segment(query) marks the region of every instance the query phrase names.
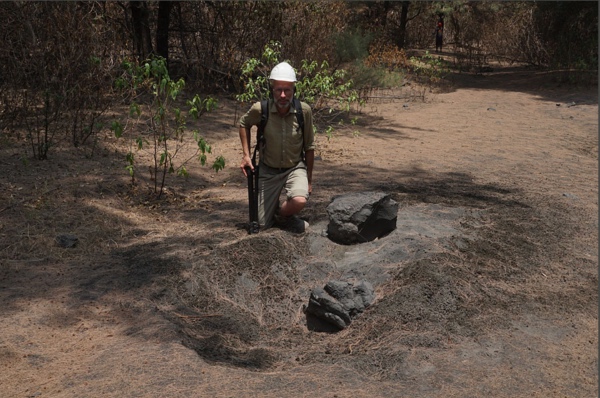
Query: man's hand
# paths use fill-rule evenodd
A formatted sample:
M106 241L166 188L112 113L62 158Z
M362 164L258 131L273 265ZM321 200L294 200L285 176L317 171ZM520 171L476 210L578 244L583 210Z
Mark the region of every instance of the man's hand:
M245 177L246 176L247 177L246 167L249 167L253 172L254 168L252 162L252 161L249 155L247 155L243 157L242 160L240 167Z
M246 171L246 167L249 167L252 171L254 169L250 155L250 148L251 134L250 129L245 128L240 126L239 131L239 136L241 141L243 157L240 166L244 176L248 176Z

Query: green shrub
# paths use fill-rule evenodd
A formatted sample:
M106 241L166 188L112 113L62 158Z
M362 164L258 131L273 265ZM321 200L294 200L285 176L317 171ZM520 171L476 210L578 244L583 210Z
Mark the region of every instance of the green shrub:
M404 69L392 70L384 66L369 66L363 61L355 61L349 69L349 73L351 74L355 87L359 89L364 88L378 87L379 88L396 88L402 86L405 80L406 73Z
M424 55L420 57L414 56L410 58L410 66L414 74L418 77L425 83L439 83L440 80L447 76L450 71L447 65L442 59L431 54L427 51Z
M333 39L335 43L335 54L337 62L342 63L363 59L369 55L369 47L373 38L373 34L364 34L360 31L348 32L341 32L333 36Z
M135 181L135 169L136 161L135 152L144 149L148 145L153 158L152 172L154 181L154 191L160 197L164 190L166 174L173 173L182 176L188 176L186 166L188 159L176 165L175 160L185 142L187 117L191 116L196 119L215 108L217 101L210 97L203 99L198 95L186 103L189 107L187 115L174 104L186 84L183 79L172 80L169 75L164 58L156 57L143 62L139 65L128 61L123 62L124 73L114 84L131 99L129 116L127 122L113 121L112 128L116 137L122 137L125 132L138 132L138 136L131 135L129 139L129 150L126 156L127 167L134 185ZM211 147L197 130L190 133L197 147L194 155L203 166L207 161L207 154L211 153ZM224 157L218 156L211 167L217 172L225 167ZM144 106L134 101L143 93L149 93L151 100Z

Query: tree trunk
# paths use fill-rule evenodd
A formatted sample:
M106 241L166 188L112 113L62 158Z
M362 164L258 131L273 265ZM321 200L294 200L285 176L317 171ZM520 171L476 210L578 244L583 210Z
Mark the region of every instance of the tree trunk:
M159 1L156 36L156 49L157 54L165 59L167 67L169 66L169 35L170 13L175 2L169 1Z
M146 1L130 1L130 5L133 31L134 50L139 60L141 61L147 58L153 51L149 22L149 14Z
M408 19L408 14L410 3L410 1L402 1L399 31L397 44L400 49L404 48L405 44L406 34L406 27Z
M382 25L384 28L384 30L387 26L388 21L387 20L389 11L392 7L391 1L384 1L383 6L383 15L382 20L383 18Z

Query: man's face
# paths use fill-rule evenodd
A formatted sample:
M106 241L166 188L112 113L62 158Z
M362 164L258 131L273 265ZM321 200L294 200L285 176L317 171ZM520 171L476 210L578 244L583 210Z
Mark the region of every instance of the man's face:
M272 88L276 106L278 109L285 110L290 107L290 106L294 91L294 82L278 81L272 81Z

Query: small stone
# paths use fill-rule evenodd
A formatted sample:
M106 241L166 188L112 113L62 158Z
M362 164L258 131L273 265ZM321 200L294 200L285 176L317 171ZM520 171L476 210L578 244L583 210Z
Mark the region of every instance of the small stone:
M66 235L60 235L55 238L56 243L61 247L66 248L72 248L76 246L78 242L78 238L76 236L72 235L64 234Z

